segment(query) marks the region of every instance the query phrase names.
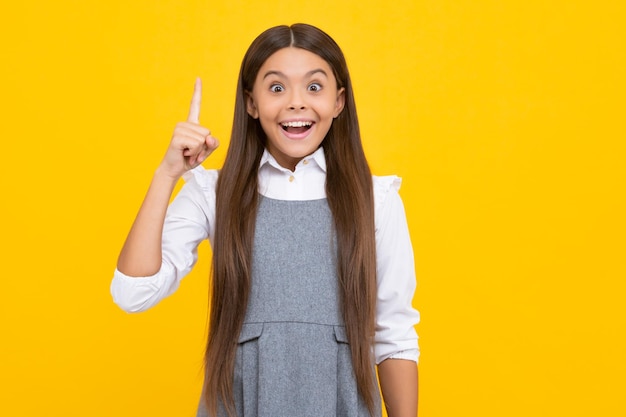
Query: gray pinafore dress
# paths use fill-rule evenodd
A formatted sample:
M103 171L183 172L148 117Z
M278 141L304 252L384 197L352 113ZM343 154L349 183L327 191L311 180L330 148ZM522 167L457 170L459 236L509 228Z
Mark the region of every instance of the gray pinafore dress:
M253 252L252 286L244 323L239 337L234 372L233 391L238 417L294 417L369 416L368 410L359 394L353 374L351 356L341 313L336 265L336 249L331 212L325 199L308 201L281 201L260 196ZM380 396L376 393L376 417L381 415ZM207 416L202 400L196 417ZM227 415L220 409L220 415Z

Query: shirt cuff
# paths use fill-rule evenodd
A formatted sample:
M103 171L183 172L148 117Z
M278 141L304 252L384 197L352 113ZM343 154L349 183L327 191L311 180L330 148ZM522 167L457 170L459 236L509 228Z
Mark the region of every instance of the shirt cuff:
M132 313L144 311L155 305L162 299L174 292L178 286L178 280L173 280L173 282L168 282L165 277L172 274L174 270L166 264L163 264L160 271L153 275L144 277L131 277L116 269L111 284L110 289L113 300L120 308L127 312Z
M398 352L393 354L386 358L387 359L397 359L410 360L415 362L418 363L419 357L420 352L419 349L409 349L407 350L400 351Z

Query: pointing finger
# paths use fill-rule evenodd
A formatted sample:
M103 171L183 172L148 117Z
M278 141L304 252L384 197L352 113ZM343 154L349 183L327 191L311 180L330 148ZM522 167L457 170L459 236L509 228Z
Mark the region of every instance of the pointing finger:
M200 104L201 104L202 86L201 79L198 77L195 82L194 89L187 121L189 122L199 124Z

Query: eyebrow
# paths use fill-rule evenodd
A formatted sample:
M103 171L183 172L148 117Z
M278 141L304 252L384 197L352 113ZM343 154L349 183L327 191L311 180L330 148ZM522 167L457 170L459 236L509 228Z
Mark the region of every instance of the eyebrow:
M287 76L283 73L279 71L271 70L267 72L266 72L262 79L264 79L271 75L275 75L281 78L287 78ZM309 71L305 75L305 77L310 77L317 73L320 73L327 77L328 77L327 72L320 68Z

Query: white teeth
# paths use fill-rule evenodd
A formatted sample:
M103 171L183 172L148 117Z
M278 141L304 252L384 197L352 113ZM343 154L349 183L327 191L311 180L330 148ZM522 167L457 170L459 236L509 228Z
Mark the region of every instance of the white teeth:
M292 122L287 122L281 123L282 126L287 127L298 127L311 126L313 122L309 121L290 121Z

